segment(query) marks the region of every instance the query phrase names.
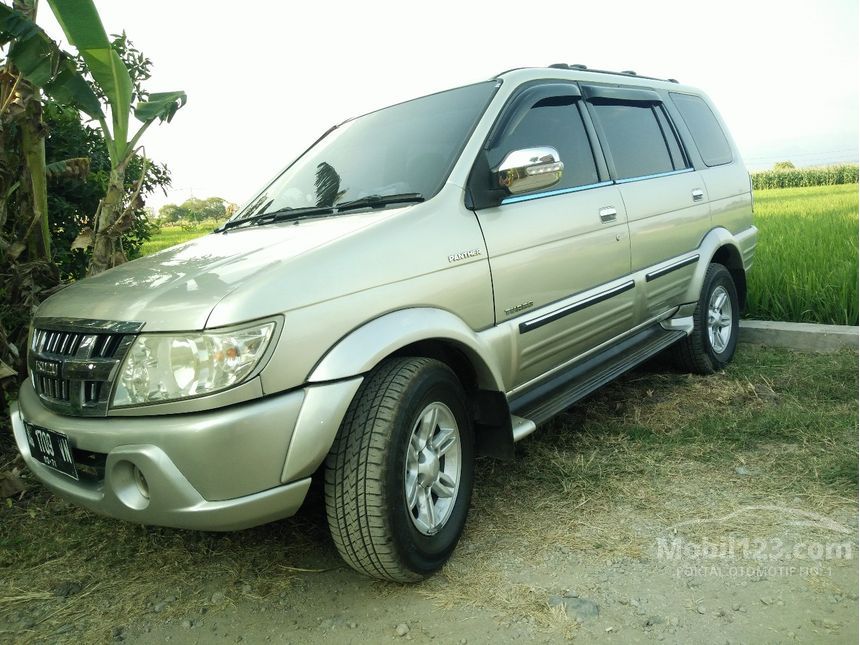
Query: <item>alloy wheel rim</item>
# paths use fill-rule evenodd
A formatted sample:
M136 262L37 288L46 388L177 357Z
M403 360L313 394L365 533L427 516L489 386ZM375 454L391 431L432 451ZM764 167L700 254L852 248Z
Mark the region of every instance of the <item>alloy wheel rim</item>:
M461 476L462 456L459 428L452 411L442 402L433 402L426 406L417 417L407 447L405 474L405 493L407 509L415 528L424 535L434 535L445 525L452 513L459 488Z
M721 353L727 349L732 334L733 314L731 300L727 291L723 286L719 286L714 289L709 300L707 325L709 341L714 352Z

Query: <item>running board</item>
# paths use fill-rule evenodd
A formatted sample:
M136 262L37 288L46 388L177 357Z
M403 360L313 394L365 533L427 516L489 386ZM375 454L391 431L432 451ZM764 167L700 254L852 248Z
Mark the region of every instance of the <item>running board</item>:
M667 330L658 323L576 364L510 400L515 442L529 434L537 427L597 389L648 359L687 335L686 330L676 329Z
M517 442L534 432L537 426L532 420L513 415L511 416L513 437L514 442Z

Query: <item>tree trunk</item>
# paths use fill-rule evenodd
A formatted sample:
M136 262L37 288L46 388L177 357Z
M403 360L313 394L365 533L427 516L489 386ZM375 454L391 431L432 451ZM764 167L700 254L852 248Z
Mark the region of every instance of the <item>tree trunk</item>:
M5 163L9 157L15 158L9 152L5 128L2 114L0 114L0 150L6 152L5 159L0 159L0 238L4 230L7 219L9 199L16 189L15 185L19 181L17 169L11 168L9 164ZM5 252L5 240L0 239L0 248Z
M112 169L106 194L99 207L94 223L93 248L87 275L91 277L126 261L120 245L119 240L122 234L121 227L115 225L123 212L124 182L127 159L116 168Z
M22 237L14 246L28 249L28 260L51 259L51 237L48 219L48 207L44 131L40 90L21 77L14 82L15 97L6 97L16 101L19 112L14 118L20 133L20 150L24 160L20 177L21 196L18 202L17 217ZM37 11L37 0L13 0L13 8L35 22ZM16 77L17 71L7 62L5 71L8 77ZM9 196L4 194L2 198L6 200Z
M42 259L51 259L51 236L48 218L48 207L44 129L41 104L35 95L29 101L26 115L21 124L21 143L29 174L29 184L32 196L33 220L35 224L30 227L27 242L30 260Z

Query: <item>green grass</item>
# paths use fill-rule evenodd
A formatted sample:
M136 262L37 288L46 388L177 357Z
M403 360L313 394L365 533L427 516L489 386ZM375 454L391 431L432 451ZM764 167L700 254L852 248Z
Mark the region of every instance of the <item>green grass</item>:
M760 229L754 266L749 275L748 316L752 318L800 322L858 325L858 184L847 185L763 190L755 192L755 223Z
M170 247L196 238L209 233L216 227L216 224L209 222L191 226L162 226L158 232L149 240L142 245L141 250L141 256L145 256Z
M562 545L578 558L602 562L611 557L647 557L656 531L688 518L721 516L749 504L771 504L840 517L856 516L858 434L857 421L858 353L810 354L742 346L735 361L722 374L706 377L645 369L631 373L591 396L517 446L516 461L479 460L469 523L460 546L442 573L416 588L372 582L349 572L337 557L328 534L321 500L316 494L296 518L236 533L216 534L138 526L97 516L57 499L31 479L29 492L0 503L0 642L108 642L114 629L136 621L178 621L205 607L212 590L226 591L228 604L250 597L258 609L279 617L287 606L331 595L331 585L347 579L354 591L384 604L387 594L421 593L441 606L481 606L511 617L534 616L538 624L553 625L546 603L547 590L527 585L501 567L499 561L518 562L519 569L530 570ZM0 471L10 469L13 452L8 436L0 436ZM79 583L81 591L66 598L56 590L69 581ZM152 604L169 595L176 598L161 614L153 614ZM748 530L764 531L768 517L756 516ZM735 474L741 464L755 474L749 478ZM208 620L218 620L219 606L209 606ZM254 597L241 590L246 584L253 588ZM334 570L328 577L313 571Z

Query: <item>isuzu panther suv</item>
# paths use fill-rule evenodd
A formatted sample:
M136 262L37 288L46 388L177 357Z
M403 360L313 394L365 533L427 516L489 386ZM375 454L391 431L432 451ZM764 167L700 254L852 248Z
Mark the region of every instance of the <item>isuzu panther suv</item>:
M416 581L440 568L454 549L467 518L476 456L512 458L514 444L584 396L658 352L669 350L686 370L706 375L732 360L756 241L749 176L722 120L703 92L672 80L590 70L578 64L507 71L491 79L383 108L332 128L214 233L75 283L42 303L33 320L28 355L29 374L11 411L16 442L31 472L55 493L99 513L138 523L204 530L236 530L288 517L301 506L313 477L324 479L326 509L335 545L348 564L369 576L398 581Z

